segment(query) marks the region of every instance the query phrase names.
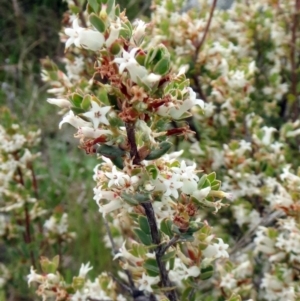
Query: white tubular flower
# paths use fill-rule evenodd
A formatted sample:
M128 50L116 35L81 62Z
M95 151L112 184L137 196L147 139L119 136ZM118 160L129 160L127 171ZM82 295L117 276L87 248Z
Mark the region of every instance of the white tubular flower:
M161 79L161 75L156 74L152 73L151 72L148 76L148 74L141 78L140 79L143 83L149 87L151 87Z
M237 280L235 279L233 274L231 273L227 273L224 277L223 275L220 285L220 287L224 287L231 290L237 287Z
M106 115L111 108L110 106L106 106L102 107L98 105L99 104L94 101L92 101L91 104L92 107L90 111L87 112L82 114L83 115L91 120L95 129L97 129L98 128L100 123L107 125L109 125L109 123L106 117Z
M57 106L61 108L70 108L71 106L71 105L70 101L66 100L67 99L62 99L48 98L47 101L49 103Z
M73 28L67 28L66 27L65 32L69 37L69 38L66 43L66 49L70 47L74 43L76 47L89 49L95 51L96 51L102 48L104 44L105 40L104 35L101 33L97 31L80 27L78 23L78 19L73 20Z
M85 264L82 264L80 269L78 277L85 278L88 272L94 268L91 265L90 267L90 262L88 262L88 263L84 265Z
M184 160L181 163L180 168L178 167L172 167L172 169L175 173L179 175L183 183L183 185L181 189L182 192L186 194L193 194L191 193L197 190L197 183L199 180L198 176L195 173L196 163L191 166L186 166L186 164Z
M163 194L166 196L173 196L174 198L178 198L179 195L178 190L180 188L184 185L183 184L181 181L178 174L172 174L165 177L164 177L161 175L159 175L153 182L154 187L155 185L155 191L163 191Z
M119 65L119 73L123 73L126 68L129 73L130 77L132 81L136 83L138 80L138 78L141 79L148 75L148 73L145 67L140 65L137 61L136 62L135 56L139 48L134 48L129 52L128 52L123 49L122 52L122 58L115 58L113 61Z
M227 251L226 250L228 249L229 245L224 243L222 239L220 238L218 238L218 243L214 243L213 245L209 245L206 249L203 250L203 255L208 258L229 258L229 255Z
M30 273L27 277L28 279L28 286L30 286L31 282L43 283L42 282L44 281L44 277L41 275L37 274L33 267L34 266L31 266Z
M79 117L74 115L73 111L69 111L63 118L61 122L60 121L59 126L60 130L61 128L64 123L68 123L72 125L74 127L78 129L78 128L83 127L91 127L91 123L85 121Z
M126 248L126 241L124 241L121 248L120 248L118 253L114 256L113 260L114 260L121 257L125 259L134 264L140 263L144 260L131 254Z
M110 200L109 203L108 203L104 205L99 204L99 213L100 211L103 215L104 218L108 213L109 213L118 209L122 208L123 207L123 203L120 199L116 199L114 200Z
M120 30L122 29L121 22L119 18L117 18L117 20L113 22L111 22L110 29L110 33L108 38L105 43L107 47L110 47L114 41L118 39Z
M157 284L160 280L159 276L153 277L149 276L144 273L142 275L142 279L139 279L140 287L139 285L139 290L142 291L146 291L152 293L153 291L151 285Z
M104 172L108 179L109 177L108 187L115 186L124 186L125 184L130 182L130 178L129 175L126 174L117 170L116 166L114 165L112 169L112 172Z
M90 127L80 127L76 136L80 137L82 136L86 138L95 138L99 137L103 135L112 135L112 132L109 130L98 129L94 129Z
M255 245L256 243L255 252L262 252L268 255L272 255L276 252L275 247L275 240L272 239L268 237L268 228L261 226L260 226L257 231L256 234L256 238L254 239Z
M262 140L262 143L265 145L270 145L272 141L272 134L277 131L275 128L271 127L264 126L262 129L264 132L264 136Z
M115 192L111 191L108 191L102 190L102 187L98 187L94 188L94 199L97 203L98 202L102 199L112 200L118 197L118 196Z
M133 39L135 42L135 43L139 45L142 41L145 35L145 30L147 25L144 21L140 20L136 20L133 25L135 25L135 27L133 31Z
M192 196L196 198L199 202L200 201L207 197L211 190L211 187L209 186L200 190L195 190L192 194Z
M200 268L196 266L192 266L188 268L182 261L181 259L177 258L175 258L174 269L169 271L170 280L180 285L182 285L182 280L186 280L189 277L193 277L195 278L199 276L200 274Z
M199 99L196 99L196 94L193 90L193 89L189 87L188 89L189 91L189 98L185 100L180 104L173 104L168 106L164 105L160 106L157 111L158 115L165 116L170 116L174 119L178 119L186 112L196 105L200 106L201 109L204 109L204 104L203 100Z

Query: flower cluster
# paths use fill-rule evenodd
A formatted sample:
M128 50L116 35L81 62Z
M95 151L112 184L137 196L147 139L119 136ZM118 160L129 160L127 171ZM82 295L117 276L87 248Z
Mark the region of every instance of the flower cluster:
M173 5L168 5L168 1L156 0L152 18L152 35L155 39L149 39L148 44L152 47L162 42L168 47L174 62L174 68L180 69L184 63L188 67L187 76L192 79L195 89L205 101L204 114L194 109L194 127L198 130L201 141L196 141L187 150L186 155L195 157L199 166L207 172L217 170L224 190L231 192L234 202L230 208L233 218L223 221L219 234L225 233L232 238L228 242L233 246L230 251L231 267L220 267L220 277L216 279L218 285L213 287L215 298L221 295L227 297L239 293L243 299L264 300L299 300L299 259L295 250L299 229L299 159L299 119L299 92L296 88L299 62L299 30L296 19L300 8L296 1L288 1L275 3L271 1L235 1L223 11L219 5L214 9L204 1L199 1L201 9L186 11L182 7L182 1L173 1ZM213 11L213 15L208 32L206 26ZM292 225L293 230L288 231L285 224ZM203 44L203 36L207 37Z
M88 1L87 18L83 20L84 14L74 18L71 27L65 28L63 37L67 49L72 47L76 56L67 60L67 75L60 71L48 60L44 61L43 79L53 85L49 92L57 97L48 99L49 103L59 106L64 114L59 128L68 123L76 129L75 137L79 139L81 148L88 154L96 154L101 161L94 169L94 179L96 183L94 190L94 198L108 226L108 233L105 241L109 242L124 272L122 284L127 294L134 298L137 294L153 300L177 300L177 295L192 287L192 283L199 283L213 276L214 263L217 259L228 258L227 246L221 238L216 236L206 220L202 220L203 210L209 211L215 214L224 206L223 199L232 196L220 190L221 183L217 180L214 172L207 174L197 168L196 163L178 159L183 151L167 154L176 138L182 136L187 140L192 139L193 133L185 119L191 116L190 110L195 107L204 112L204 102L197 97L184 73L184 69L180 69L176 73L171 67L171 57L165 45L161 44L154 47L146 46L144 42L148 25L139 20L132 24L112 1ZM66 299L77 300L76 298L100 298L100 290L96 297L92 293L90 280L83 279L79 288L73 282L72 289ZM36 282L40 284L38 294L46 298L49 292L48 274L41 279L37 276L29 275L29 283ZM50 291L59 299L62 285L58 277L51 286ZM95 59L94 70L90 70L90 59L87 58L87 66L83 71L81 61L90 55L91 50ZM105 288L116 290L114 277L110 278L111 284ZM117 233L110 230L119 227ZM178 283L178 292L173 286ZM106 290L105 295L110 297Z
M16 270L21 271L24 267L27 269L36 264L36 257L47 250L48 255L51 251L51 245L55 244L59 245L74 238L73 233L70 233L65 213L58 226L52 217L43 224L43 220L47 218L52 211L45 204L39 197L37 178L35 171L34 164L39 156L39 153L35 151L40 142L40 130L28 129L20 125L17 120L8 109L4 107L0 109L0 117L1 121L0 130L0 137L1 141L0 148L0 239L1 249L4 254L10 254L9 261L6 262L7 266L1 263L0 270L0 284L1 288L10 285L17 286L19 278L19 273L12 272Z
M67 49L72 48L72 53L66 53L66 73L61 72L49 59L44 61L43 79L52 85L48 92L56 96L47 100L61 108L64 115L59 126L69 123L76 129L75 137L79 139L81 148L88 154L96 154L101 161L94 169L94 197L109 231L103 241L110 247L124 272L119 272L119 279L112 275L106 279L107 286L93 293L92 288L95 283L82 277L79 287L72 283L65 299L110 297L114 300L139 296L151 300L185 300L191 299L198 300L299 300L299 191L300 179L298 167L300 123L298 119L299 111L299 92L297 87L299 50L298 1L289 0L281 3L269 0L244 2L236 0L230 6L199 0L195 10L188 10L181 0L155 0L150 25L140 21L131 23L112 0L89 1L86 13L71 16L62 36ZM47 272L42 280L29 276L30 282L40 282L40 294L47 297ZM61 287L66 291L64 282L56 281L51 288L58 299ZM221 218L218 211L224 206L223 197L234 201ZM222 188L231 194L220 191L220 181L216 179L215 169L222 180ZM182 151L168 154L173 145ZM183 154L186 160L178 159ZM117 281L122 288L116 287Z

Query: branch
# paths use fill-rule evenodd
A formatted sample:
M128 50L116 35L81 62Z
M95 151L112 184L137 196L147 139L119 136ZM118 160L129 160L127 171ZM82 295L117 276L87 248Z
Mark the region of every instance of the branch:
M132 160L133 158L133 164L139 165L141 160L139 155L135 139L135 124L133 123L125 123L126 130L127 134L128 141L130 146L130 154Z
M216 8L217 0L214 0L212 4L208 21L205 28L204 33L201 40L200 41L196 46L195 55L197 57L199 52L201 48L204 43L205 40L210 27L211 22L215 8Z
M165 288L169 288L170 290L165 292L165 294L169 299L171 301L177 301L175 290L171 288L172 286L171 282L168 276L168 273L166 269L165 265L162 260L163 253L163 245L162 247L158 228L156 222L155 214L153 209L152 204L149 200L148 202L141 203L141 204L145 211L148 221L150 228L151 235L153 244L157 245L155 251L156 260L158 265L162 286Z
M153 244L157 245L155 250L156 260L160 273L160 277L163 288L171 289L165 292L165 294L169 299L171 301L177 301L176 293L172 288L171 281L169 280L168 273L165 266L164 262L162 260L162 256L163 254L161 250L162 248L159 231L156 223L156 219L152 204L149 200L148 202L141 203L141 204L145 211L148 221L150 228L152 240ZM138 153L137 146L135 138L135 123L125 123L127 135L128 142L130 146L130 154L132 161L133 159L133 164L140 164L141 160Z
M24 204L25 218L25 228L26 234L24 237L25 243L29 245L31 244L32 240L30 226L30 216L28 207L28 203L26 200ZM22 171L20 167L18 167L17 170L17 172L20 178L20 184L24 186L25 186L25 184ZM34 254L32 250L30 250L31 265L35 268L36 267L35 262ZM16 153L15 158L18 159L18 155Z
M135 286L130 271L126 270L124 270L128 278L129 285L127 285L110 273L109 274L113 279L115 281L126 291L130 293L134 299L137 297L141 296L145 296L143 292L138 290ZM116 246L114 241L106 218L103 218L104 223L108 234L109 239L111 243L113 252L115 256L119 252ZM156 301L156 299L154 295L152 293L149 297L149 301Z
M198 55L204 43L211 24L212 18L216 7L217 1L218 0L214 0L211 7L209 18L207 23L201 40L195 46L195 52L193 60L196 64L198 56ZM206 102L207 100L205 95L202 90L201 85L199 82L199 79L197 78L197 74L194 74L193 77L196 87L201 98Z
M169 247L170 247L177 243L180 238L179 236L173 236L171 240L163 247L161 249L160 255L163 256Z
M105 217L103 217L104 224L109 238L110 242L112 246L113 253L115 256L118 252L119 253L118 249L117 249L112 236L108 223Z
M31 161L28 165L29 170L30 168L32 179L32 185L35 197L37 200L39 197L38 188L37 179L33 168L33 164Z

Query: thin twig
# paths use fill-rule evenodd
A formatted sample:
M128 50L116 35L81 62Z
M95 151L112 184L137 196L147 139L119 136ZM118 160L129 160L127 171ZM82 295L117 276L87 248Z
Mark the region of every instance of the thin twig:
M38 190L38 186L36 176L34 171L32 162L31 161L28 165L29 170L30 168L32 180L32 185L35 197L37 200L39 197Z
M139 155L136 143L135 136L135 124L133 123L125 123L126 130L127 134L128 141L130 146L130 155L133 160L133 164L139 165L141 160Z
M112 249L115 256L118 252L119 254L119 252L116 246L111 233L108 223L105 217L103 217L103 221L106 228L106 231L108 235L110 242L112 246Z
M196 64L198 57L198 55L204 43L211 24L212 18L216 7L217 1L218 0L214 0L211 7L209 18L204 31L202 38L195 46L195 52L193 60L195 64ZM198 92L201 98L206 102L207 100L205 95L202 90L202 88L196 73L193 76L194 82L196 86Z
M165 294L169 299L171 301L177 301L176 293L172 288L171 282L169 279L165 264L162 260L162 253L161 251L162 247L158 228L156 223L156 219L152 204L149 200L148 202L140 203L145 210L149 225L153 244L157 245L156 246L155 251L156 260L160 273L160 277L163 288L171 290L165 292ZM133 159L133 164L140 164L141 159L140 159L135 138L135 123L125 123L127 135L128 142L130 146L130 154L132 161Z
M131 294L132 294L132 288L125 284L111 273L108 273L111 278L120 285L123 289Z
M30 227L30 216L28 207L28 203L26 200L24 205L25 217L25 228L26 234L24 237L25 243L28 245L30 245L32 241ZM20 184L25 187L25 183L23 177L22 171L20 167L18 167L17 170L20 180ZM35 261L34 254L32 250L30 250L31 265L35 268ZM18 157L16 153L15 157L18 158Z
M130 271L126 270L125 271L125 272L127 276L129 284L129 286L128 286L123 283L122 284L122 285L117 281L124 289L126 287L127 292L128 291L133 295L135 294L136 290ZM111 233L110 228L106 219L107 218L103 218L103 219L106 229L112 248L114 255L118 254L119 252L116 246ZM112 274L112 278L115 279L113 276Z
M168 249L170 247L177 243L180 238L179 236L173 236L171 240L165 245L161 248L160 255L164 255L165 253Z
M170 291L166 291L165 294L170 301L175 301L177 300L176 293L174 289L171 289L172 285L170 280L168 274L166 267L163 261L162 260L162 247L158 228L156 222L156 220L154 210L151 202L150 201L148 202L141 203L141 204L145 211L148 221L150 228L151 235L153 244L157 245L156 246L155 251L156 261L159 269L161 281L163 288L170 289Z
M274 211L264 218L262 222L260 222L247 231L240 240L236 242L234 248L229 252L230 257L234 256L236 252L242 252L243 247L244 248L249 248L250 245L253 240L253 237L256 232L257 228L260 226L265 226L265 227L273 223L277 220L285 215L284 212L280 211Z
M210 27L211 21L216 7L217 1L218 0L214 0L212 4L208 21L205 28L204 33L201 40L200 41L196 46L195 52L195 56L198 56L198 54L200 50L203 45L205 40Z
M198 77L196 73L195 73L191 76L193 77L194 83L199 94L199 95L204 102L207 102L207 100L206 96L202 90L202 88ZM196 62L195 59L194 62Z

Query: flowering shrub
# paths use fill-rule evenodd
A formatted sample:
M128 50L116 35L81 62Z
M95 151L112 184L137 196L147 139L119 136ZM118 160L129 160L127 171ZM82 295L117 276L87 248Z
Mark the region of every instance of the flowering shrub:
M87 153L98 157L100 161L94 170L94 197L107 229L105 244L110 247L121 268L117 273L103 273L93 281L86 278L91 266L82 264L78 275L69 284L58 271L59 257L50 260L43 258L41 262L43 273L39 275L33 267L27 280L29 284L38 283L37 294L44 298L53 297L60 300L180 300L299 300L299 187L300 175L298 171L299 93L297 82L299 75L299 46L297 16L300 10L299 1L276 3L267 0L248 3L237 1L227 10L216 8L217 0L210 5L201 0L197 9L188 11L182 1L154 0L154 8L149 26L142 21L131 22L113 1L88 0L87 11L76 15L78 8L73 2L69 2L70 14L62 38L66 46L66 72L61 72L50 59L44 60L43 79L52 85L48 92L56 95L47 101L61 108L64 115L59 127L69 122L76 130L75 137L79 139L79 147ZM224 209L229 204L223 202L224 197L232 200L231 207ZM216 179L216 169L223 183ZM179 150L169 154L171 148ZM183 153L186 159L178 159ZM197 92L203 100L197 98Z
M79 138L80 146L87 154L97 154L101 161L94 170L94 179L96 183L94 199L107 222L109 241L117 259L125 272L118 295L115 276L103 274L92 283L85 279L90 265L82 266L79 276L74 278L71 284L64 282L56 270L58 263L57 258L42 265L45 275L38 275L32 267L27 283L38 282L39 286L37 293L45 298L54 295L59 299L108 298L122 300L129 294L134 298L144 296L152 300L163 299L177 300L177 294L193 295L193 283L210 278L213 271L213 263L217 258L228 258L227 248L222 239L215 236L207 221L201 221L199 214L201 208L209 208L216 213L223 206L222 199L229 196L220 189L220 181L216 180L216 173L204 174L195 166L177 158L182 152L167 154L172 145L170 139L174 136L183 136L187 138L193 133L187 124L176 128L168 126L172 120L181 120L190 116L189 110L196 105L203 110L204 104L189 86L189 82L182 71L174 73L170 66L170 56L165 46L143 48L143 40L145 36L146 24L141 21L131 24L126 17L113 2L101 3L90 1L88 7L87 28L82 27L78 18L73 19L71 28L65 28L66 48L75 45L74 51L83 56L67 63L69 76L54 68L51 62L45 61L44 79L50 81L52 86L49 92L55 94L57 98L49 98L49 102L62 108L66 112L60 124L69 123L77 129L75 137ZM82 64L91 49L97 55L95 65L87 58L87 68L83 69ZM79 73L93 71L92 79ZM116 235L111 235L110 222L113 228L119 228ZM102 277L109 282L105 285L101 285ZM122 246L116 244L115 240L122 242ZM179 291L175 290L175 285L179 286Z
M23 128L11 114L9 110L5 108L1 108L0 113L1 124L0 129L1 140L0 151L0 221L1 248L4 253L5 265L1 264L0 275L1 279L0 284L1 289L6 285L18 286L21 278L21 284L23 281L24 269L28 270L28 263L33 266L37 265L38 254L43 254L48 255L52 253L51 245L61 246L69 242L74 238L75 234L69 231L67 220L68 215L55 210L50 210L46 205L39 197L38 185L34 167L34 163L40 154L36 152L36 148L40 141L40 130L30 129ZM18 291L23 291L22 285ZM47 217L49 219L44 222Z
M196 90L205 101L204 113L193 109L194 123L200 137L186 152L187 156L193 156L198 165L207 172L218 170L218 174L222 181L222 187L233 195L233 202L229 209L233 214L223 221L220 231L228 236L228 241L232 248L230 253L231 267L221 267L220 277L217 281L220 292L214 290L215 298L219 295L228 296L234 292L242 297L257 300L299 300L299 254L295 247L299 231L299 162L296 158L299 154L299 88L297 84L299 77L299 26L297 19L300 10L299 1L271 2L273 1L237 1L227 10L220 10L207 6L203 3L197 12L178 13L182 6L182 1L155 1L156 6L152 16L152 34L155 38L148 43L153 47L161 43L167 46L174 60L173 68L178 69L187 63L188 75L192 80ZM207 33L207 25L210 21L210 27ZM203 44L203 36L207 38Z

